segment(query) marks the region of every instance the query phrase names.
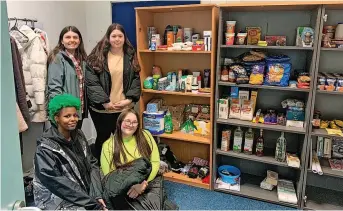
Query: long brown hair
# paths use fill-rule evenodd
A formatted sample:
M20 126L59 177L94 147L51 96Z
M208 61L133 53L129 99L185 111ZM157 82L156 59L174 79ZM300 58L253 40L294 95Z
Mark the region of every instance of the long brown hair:
M122 112L119 116L116 125L116 130L114 138L114 144L112 164L113 165L117 168L124 166L127 162L127 158L126 153L128 153L123 143L123 138L121 128L122 123L125 118L129 113L133 113L136 117L138 122L138 125L136 130L133 135L135 137L137 144L138 151L142 157L146 158L146 159L150 160L150 158L152 151L149 144L145 138L143 131L140 127L140 121L138 113L133 109L127 109ZM121 161L121 155L123 159L123 162Z
M92 68L98 73L102 72L105 68L105 63L108 53L111 49L110 38L111 33L115 30L118 30L122 32L125 40L123 48L124 54L134 55L133 63L132 64L134 68L134 71L139 72L140 68L138 62L135 52L135 50L130 42L124 29L123 26L117 23L112 23L108 28L105 35L104 36L97 44L88 57L87 60L88 65Z
M78 47L75 52L75 58L79 60L80 62L80 64L87 59L87 55L85 50L82 36L79 30L74 26L66 26L68 27L64 27L60 33L58 43L56 47L51 51L48 57L47 63L48 65L52 62L53 62L56 56L60 51L64 51L65 49L64 45L62 43L64 34L65 34L70 31L74 32L74 33L78 34L80 41L80 43Z

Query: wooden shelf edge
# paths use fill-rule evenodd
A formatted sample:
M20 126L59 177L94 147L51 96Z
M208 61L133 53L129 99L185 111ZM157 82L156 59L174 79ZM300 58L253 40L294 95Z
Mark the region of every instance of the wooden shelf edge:
M269 49L286 50L309 50L311 51L315 49L312 47L307 47L289 46L267 46L249 45L221 45L221 48L225 48L242 49Z
M189 92L184 92L168 91L163 91L148 89L142 89L142 92L145 93L153 93L158 94L175 95L186 96L195 97L199 97L210 98L212 96L211 93L207 94L201 94L203 93L198 94Z
M188 185L197 187L206 189L210 189L210 184L202 183L202 181L197 179L193 179L186 176L187 175L183 175L176 173L172 172L168 172L163 175L165 180L171 181L173 182L180 183Z
M204 137L187 134L183 133L179 131L177 131L170 134L164 134L166 133L159 135L153 135L162 138L166 138L171 139L188 142L198 143L202 144L206 144L210 145L211 143L210 141L210 137Z
M210 54L213 52L211 51L182 51L166 50L159 50L153 51L146 49L141 49L143 50L138 50L139 53L164 53L185 54Z

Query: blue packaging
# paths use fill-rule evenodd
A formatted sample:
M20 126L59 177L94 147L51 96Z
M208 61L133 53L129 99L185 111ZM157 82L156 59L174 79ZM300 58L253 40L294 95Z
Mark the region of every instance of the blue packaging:
M232 88L231 86L231 92L230 97L233 98L239 98L239 87L237 87L233 86Z
M290 58L288 56L284 55L273 55L275 56L270 56L266 58L266 75L264 83L264 85L276 86L280 86L285 87L289 85L289 82L292 65L290 62Z
M162 111L155 113L147 113L146 111L144 112L143 113L143 125L144 129L148 130L152 135L159 135L164 133L164 117L165 113L166 112Z

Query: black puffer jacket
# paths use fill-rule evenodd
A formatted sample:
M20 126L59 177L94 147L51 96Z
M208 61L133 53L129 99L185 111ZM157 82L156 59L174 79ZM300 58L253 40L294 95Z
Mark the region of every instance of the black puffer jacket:
M148 186L143 194L139 196L135 199L130 199L127 195L128 190L134 185L141 183L149 177L151 170L151 165L150 161L144 158L140 158L135 160L128 165L128 167L120 168L107 174L103 180L103 189L104 187L103 197L106 202L108 210L132 210L130 209L139 210L177 210L178 208L175 204L168 200L163 187L163 176L157 176L154 180L150 181Z
M34 166L35 170L33 183L34 189L34 195L36 206L42 209L50 210L63 209L75 209L81 207L92 210L102 207L96 200L102 198L102 190L100 174L96 159L92 155L85 137L81 130L77 130L73 132L71 141L66 140L58 131L53 124L38 140L36 153L34 159Z
M116 82L111 80L111 76L108 67L108 62L106 57L104 64L105 69L98 73L91 67L87 64L85 81L87 89L87 93L90 106L100 110L104 110L102 104L110 102L110 95L112 84ZM132 52L124 54L123 86L124 94L127 99L130 99L134 102L138 102L141 94L141 84L140 80L139 71L134 65L135 61L135 53L133 50Z

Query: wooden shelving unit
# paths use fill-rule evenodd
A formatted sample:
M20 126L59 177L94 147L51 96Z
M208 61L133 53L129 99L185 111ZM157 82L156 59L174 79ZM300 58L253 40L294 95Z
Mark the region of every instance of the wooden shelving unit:
M167 72L176 71L179 69L187 69L191 72L196 71L200 71L203 77L203 69L211 69L211 74L210 87L212 91L208 94L202 93L199 94L151 90L143 89L140 101L140 115L146 110L146 105L152 98L162 98L166 105L191 104L205 104L210 105L210 121L212 125L214 119L213 106L214 99L215 71L216 54L217 32L218 8L210 4L203 4L199 5L168 6L158 7L150 7L136 8L137 48L139 62L141 66L140 78L141 76L142 88L144 79L151 75L152 66L157 65L161 67L163 76L166 76ZM147 27L152 26L156 27L162 39L166 25L180 25L183 27L193 28L194 32L202 34L203 31L212 31L212 51L174 51L164 50L150 51L148 48L148 42ZM199 157L208 160L210 165L210 177L212 172L212 143L213 135L212 126L209 137L203 137L186 134L179 131L175 131L171 134L165 134L159 135L161 142L168 144L178 160L187 163L195 157ZM186 176L171 172L164 175L165 179L207 189L211 189L211 184L207 184L198 179L193 179Z
M254 123L237 119L218 119L218 104L215 105L215 114L213 156L213 181L214 190L238 195L291 207L301 208L303 199L302 195L305 169L308 135L313 88L315 84L311 83L310 89L243 84L236 84L219 81L223 58L233 58L251 50L255 49L270 53L288 55L291 59L292 69L303 69L309 72L312 83L315 79L316 54L318 49L318 37L315 37L314 46L309 48L295 46L296 29L300 26L311 26L317 35L319 31L321 12L321 4L298 2L284 2L254 3L233 3L220 6L218 41L216 84L215 100L220 99L223 95L228 96L230 87L235 86L245 90L258 90L256 109L275 109L282 112L281 101L291 98L302 100L306 103L305 118L305 123L303 128ZM269 150L268 155L261 157L240 153L228 152L220 150L221 142L221 133L223 129L231 128L232 134L238 125L244 132L251 127L255 132L255 141L259 133L257 129L264 129L265 150ZM287 46L269 46L265 47L246 45L239 45L225 46L225 23L228 19L236 21L236 32L248 26L259 26L262 30L261 39L266 35L287 35ZM267 169L279 172L279 177L293 181L298 200L297 204L286 203L279 201L276 190L267 191L260 188L260 184L265 177ZM232 165L238 167L242 172L240 192L220 189L214 184L218 176L217 169L220 165ZM277 138L280 136L280 132L285 132L285 137L287 141L287 152L296 153L300 160L300 168L293 168L284 163L276 161L274 157ZM231 143L230 150L233 148Z
M306 161L308 171L306 171L304 176L305 180L303 187L303 198L304 198L302 207L305 209L322 210L343 210L343 202L342 198L343 192L343 172L334 170L331 169L327 159L319 158L320 160L323 175L314 174L311 169L310 160L311 162L311 151L317 149L317 137L337 138L341 136L335 135L329 135L325 129L314 129L311 124L308 131L309 131ZM335 92L316 90L318 72L343 73L343 65L342 61L343 55L343 48L324 48L319 44L317 50L317 54L313 95L311 106L311 110L310 121L312 121L315 109L321 111L322 119L329 120L338 119L343 120L343 111L342 107L336 105L343 105L343 92ZM327 20L321 19L319 32L322 32L323 27L329 25L334 25L343 21L343 2L341 1L340 3L336 2L336 4L325 3L321 7L321 17L327 16ZM322 41L322 33L317 34L319 43Z

